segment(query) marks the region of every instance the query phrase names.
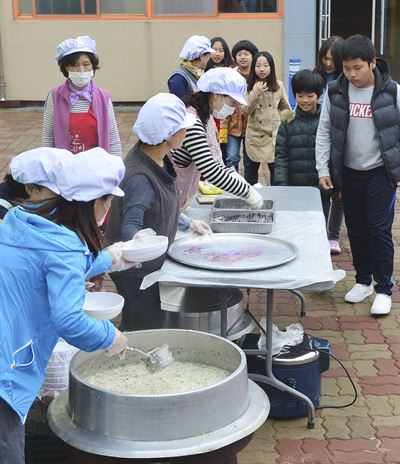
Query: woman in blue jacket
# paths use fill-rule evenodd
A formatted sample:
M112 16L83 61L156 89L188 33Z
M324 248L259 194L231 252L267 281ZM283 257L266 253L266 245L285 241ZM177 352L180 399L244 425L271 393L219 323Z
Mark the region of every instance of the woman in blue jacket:
M126 348L126 337L108 321L99 321L86 316L82 309L85 295L85 278L109 270L122 270L132 265L122 259L122 242L111 245L108 249L101 251L99 230L97 222L103 218L110 204L113 195L122 196L123 192L118 187L125 171L122 160L98 148L74 155L65 150L50 148L40 148L17 155L10 163L10 173L15 180L25 185L29 194L35 194L41 201L33 204L28 202L10 209L0 227L0 458L1 464L24 464L24 423L29 409L43 382L46 366L59 337L84 351L107 349L108 355L117 354Z

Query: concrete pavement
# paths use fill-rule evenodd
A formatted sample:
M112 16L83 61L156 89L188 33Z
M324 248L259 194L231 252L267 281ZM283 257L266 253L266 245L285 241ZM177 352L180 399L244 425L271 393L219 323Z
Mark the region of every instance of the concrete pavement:
M354 284L354 273L346 230L342 231L342 254L333 258L334 266L346 270L348 276L327 293L306 293L308 308L306 317L300 318L298 300L288 292L276 292L274 322L281 328L293 322L301 321L308 333L327 339L331 342L333 354L341 360L349 371L358 390L358 400L353 406L343 409L322 409L317 412L316 429L307 430L305 418L280 421L270 419L261 427L248 447L239 454L239 464L298 464L302 463L319 464L333 463L338 464L400 464L400 311L400 293L399 289L400 269L400 205L399 197L396 204L397 215L393 230L396 250L395 263L395 277L396 283L393 296L393 309L389 316L375 319L368 314L372 297L365 302L355 305L343 303L343 295ZM42 112L0 110L0 173L3 178L8 163L12 156L28 149L40 146ZM352 398L352 390L344 371L333 361L330 370L323 374L321 405L339 405L349 403ZM136 114L129 112L117 112L117 120L125 155L135 140L130 130ZM263 316L266 296L264 291L253 291L250 300L250 309L256 316ZM107 286L112 289L110 281Z

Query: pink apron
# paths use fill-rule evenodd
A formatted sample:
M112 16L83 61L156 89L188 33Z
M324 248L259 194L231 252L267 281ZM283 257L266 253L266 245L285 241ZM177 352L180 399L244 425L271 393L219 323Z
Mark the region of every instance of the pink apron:
M173 164L177 175L177 182L180 195L180 211L184 210L191 202L194 196L198 190L198 186L201 175L193 161L186 167L179 167L175 162L171 154L168 155ZM206 126L206 135L208 144L214 160L222 164L223 164L222 155L218 141L217 130L214 119L210 117ZM197 115L196 110L192 107L188 107L187 112Z

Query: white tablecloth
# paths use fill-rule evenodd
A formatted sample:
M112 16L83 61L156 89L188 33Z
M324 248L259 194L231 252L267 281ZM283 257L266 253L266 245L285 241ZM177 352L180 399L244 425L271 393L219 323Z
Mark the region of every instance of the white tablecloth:
M342 270L333 270L330 256L329 245L326 233L324 215L319 211L276 211L276 222L270 236L288 240L294 243L298 248L298 256L289 263L269 269L242 272L205 270L180 264L168 258L160 270L152 273L145 277L141 288L145 289L157 282L167 285L186 286L229 287L275 289L306 289L320 291L332 288L336 282L344 278L346 273ZM198 208L189 208L187 214L195 218L199 218L207 221L211 210ZM178 232L176 240L187 235Z

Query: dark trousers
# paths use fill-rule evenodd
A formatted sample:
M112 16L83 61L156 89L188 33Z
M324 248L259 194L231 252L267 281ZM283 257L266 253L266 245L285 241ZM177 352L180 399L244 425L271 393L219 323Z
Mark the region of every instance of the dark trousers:
M375 292L391 295L394 254L394 248L391 231L394 218L394 212L396 189L390 182L384 167L380 167L369 171L358 171L346 168L344 170L342 195L345 221L347 227L356 275L356 282L361 284L370 285L373 277L376 283Z
M122 272L115 272L109 275L116 286L118 293L125 298L124 306L122 310L122 319L119 328L122 331L129 331L151 329L164 328L165 312L161 310L160 301L159 287L157 283L144 290L140 290L140 286L142 282L143 278L130 276Z
M252 160L248 157L247 153L244 152L243 156L244 172L244 177L247 182L251 185L258 183L259 174L260 162L256 162ZM274 163L268 163L268 166L270 174L270 186L274 185Z
M25 464L24 447L25 440L24 431L24 427L15 411L2 399L0 397L0 464Z
M220 143L220 147L222 155L222 157L224 165L227 165L227 143Z

